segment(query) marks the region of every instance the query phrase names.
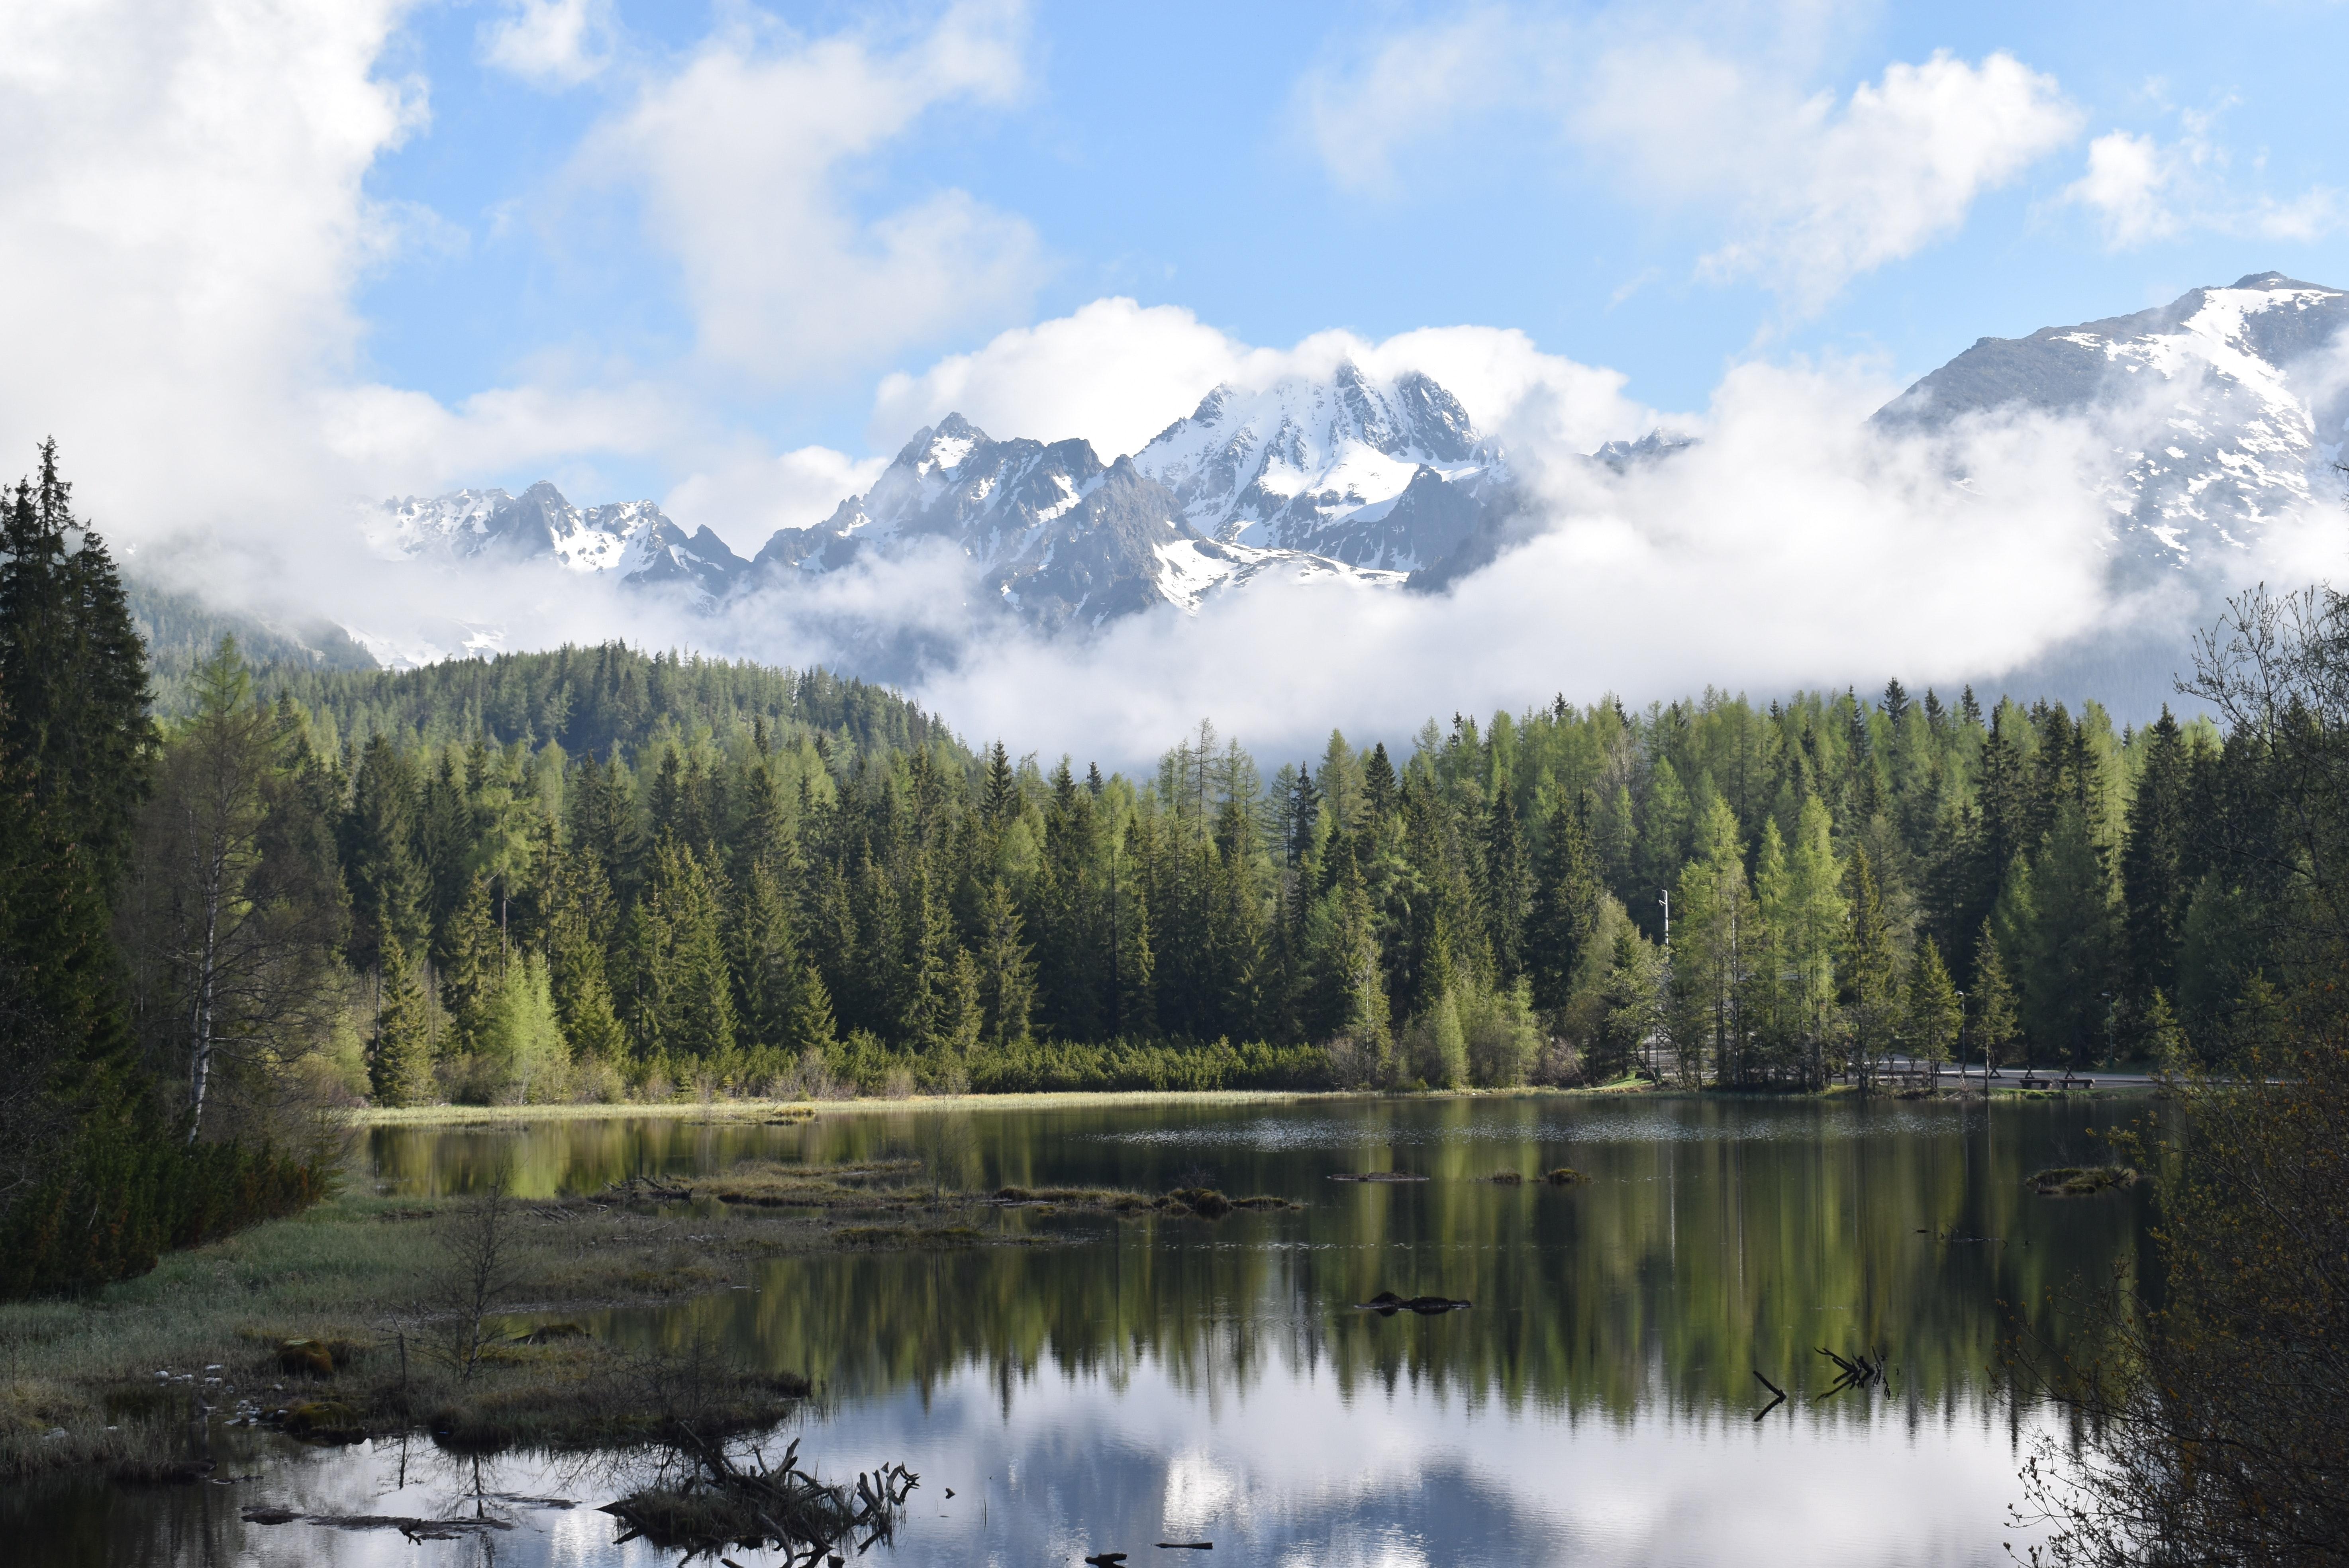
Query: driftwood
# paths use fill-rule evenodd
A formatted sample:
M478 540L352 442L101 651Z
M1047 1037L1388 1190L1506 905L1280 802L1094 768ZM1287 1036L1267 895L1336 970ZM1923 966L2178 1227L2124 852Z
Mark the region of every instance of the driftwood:
M1886 1366L1883 1354L1879 1349L1873 1360L1864 1352L1856 1353L1854 1358L1847 1359L1824 1347L1818 1347L1817 1353L1834 1362L1840 1369L1838 1379L1814 1401L1820 1402L1849 1388L1866 1388L1882 1385L1886 1377Z
M1754 1418L1757 1421L1769 1414L1788 1398L1786 1393L1756 1369L1753 1374L1775 1397Z
M729 1542L774 1548L790 1563L812 1565L845 1542L860 1553L891 1538L908 1495L920 1480L902 1465L887 1465L874 1472L858 1472L854 1488L823 1482L798 1465L799 1440L794 1439L776 1468L747 1468L735 1462L723 1449L679 1423L670 1433L673 1448L694 1465L692 1471L679 1486L645 1489L602 1508L627 1526L619 1542L643 1537L657 1546L713 1553Z
M1345 1182L1413 1182L1424 1181L1429 1179L1425 1175L1409 1172L1384 1171L1356 1173L1333 1173L1328 1178L1332 1181Z

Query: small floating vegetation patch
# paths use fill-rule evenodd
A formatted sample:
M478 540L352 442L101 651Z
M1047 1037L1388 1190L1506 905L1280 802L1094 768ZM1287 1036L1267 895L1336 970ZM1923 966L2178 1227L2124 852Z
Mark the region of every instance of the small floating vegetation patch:
M1563 1186L1582 1183L1589 1180L1588 1176L1574 1168L1560 1167L1552 1170L1547 1173L1544 1179L1551 1186Z
M2035 1191L2044 1196L2090 1196L2130 1187L2140 1178L2133 1168L2115 1166L2060 1167L2043 1170L2029 1179Z
M683 1202L704 1199L752 1207L877 1209L926 1206L961 1194L944 1193L935 1181L924 1179L922 1161L915 1159L889 1159L835 1164L800 1164L772 1161L750 1161L712 1176L667 1180L636 1177L613 1187L610 1196L642 1201Z
M1260 1195L1234 1199L1212 1188L1183 1187L1157 1196L1126 1190L1061 1187L1032 1189L1007 1184L989 1202L1003 1207L1074 1208L1081 1211L1130 1214L1148 1212L1219 1220L1236 1212L1296 1210L1302 1206L1286 1198Z
M814 1563L841 1545L850 1545L859 1553L891 1539L919 1477L895 1463L856 1477L854 1487L824 1483L799 1464L797 1439L771 1469L754 1452L740 1460L688 1429L673 1433L675 1460L653 1483L602 1508L624 1525L618 1544L642 1537L657 1548L713 1555L728 1546L781 1550L789 1560Z
M978 1245L985 1239L979 1230L970 1226L859 1226L843 1227L832 1233L833 1239L843 1246L871 1249L900 1249L950 1248Z
M1407 1311L1424 1315L1433 1315L1469 1308L1473 1305L1469 1300L1450 1298L1438 1295L1422 1295L1405 1298L1391 1291L1382 1291L1367 1301L1356 1304L1357 1309L1374 1312L1382 1316L1393 1316L1397 1312Z
M1426 1181L1429 1178L1420 1173L1397 1171L1355 1172L1332 1173L1329 1179L1334 1181L1375 1183Z
M1506 1186L1519 1186L1524 1184L1526 1179L1520 1171L1501 1171L1491 1175L1485 1179L1493 1184Z

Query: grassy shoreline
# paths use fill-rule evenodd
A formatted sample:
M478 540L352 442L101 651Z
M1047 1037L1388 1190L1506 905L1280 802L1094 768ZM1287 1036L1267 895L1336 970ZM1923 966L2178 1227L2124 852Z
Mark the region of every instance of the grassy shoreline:
M824 1099L730 1099L472 1106L447 1104L391 1109L365 1107L346 1113L352 1128L498 1125L639 1118L686 1119L748 1122L816 1115L884 1115L982 1109L999 1110L1186 1104L1233 1105L1357 1100L1582 1099L1630 1095L1661 1098L1844 1099L1860 1095L1857 1086L1837 1083L1817 1092L1741 1088L1692 1088L1628 1078L1605 1085L1397 1092L1378 1090L1080 1090ZM2100 1098L2149 1093L2158 1086L2142 1083L2101 1083L2088 1090L2024 1090L2007 1080L1992 1088L1993 1099ZM1979 1078L1963 1087L1946 1082L1930 1098L1979 1099L1982 1092Z
M932 1189L910 1161L768 1169L753 1201L727 1202L720 1184L740 1191L744 1172L555 1200L507 1199L498 1223L505 1288L476 1313L451 1295L481 1213L479 1200L391 1196L347 1189L310 1211L166 1257L152 1273L82 1297L0 1303L0 1478L92 1466L122 1480L186 1480L222 1429L269 1425L328 1440L415 1430L451 1447L605 1448L641 1439L682 1410L708 1429L771 1422L808 1390L806 1379L643 1359L601 1344L573 1324L525 1339L518 1330L610 1307L681 1300L747 1285L762 1260L799 1253L1028 1243L996 1222L984 1195ZM471 1315L487 1345L470 1369L456 1350Z

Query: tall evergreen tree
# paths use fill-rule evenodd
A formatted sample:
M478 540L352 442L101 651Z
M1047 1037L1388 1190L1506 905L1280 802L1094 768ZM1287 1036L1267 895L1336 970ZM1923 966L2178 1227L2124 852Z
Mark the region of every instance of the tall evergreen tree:
M2120 862L2127 989L2136 1011L2148 1009L2154 992L2174 992L2188 892L2183 872L2188 830L2188 761L2182 733L2165 704L2160 718L2144 733L2146 756L2127 813Z
M1596 929L1604 890L1581 810L1570 808L1562 794L1552 812L1536 871L1530 914L1526 924L1525 968L1531 978L1535 1006L1551 1010L1565 1006L1586 945Z

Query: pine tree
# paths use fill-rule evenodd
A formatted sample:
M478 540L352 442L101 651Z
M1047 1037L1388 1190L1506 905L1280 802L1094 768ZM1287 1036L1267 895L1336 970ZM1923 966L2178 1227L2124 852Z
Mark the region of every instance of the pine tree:
M1454 995L1448 989L1438 995L1433 1006L1412 1030L1413 1068L1428 1087L1450 1090L1466 1087L1468 1073L1467 1044Z
M693 1066L722 1075L731 1068L736 1041L736 1019L720 919L721 900L718 887L691 850L671 841L657 849L653 881L642 908L644 960L648 973L639 1031L645 1046L667 1057L680 1071Z
M1565 1007L1584 948L1595 929L1604 891L1581 810L1571 809L1562 796L1553 810L1536 870L1530 912L1526 922L1525 968L1532 983L1534 1004L1547 1011Z
M370 738L357 768L351 808L341 832L345 873L352 896L351 963L361 971L380 968L386 950L396 945L408 954L420 952L428 937L425 877L416 851L416 784L412 764L380 732Z
M1002 878L991 878L980 904L978 965L987 1040L998 1048L1027 1043L1034 995L1034 967L1023 937L1022 923Z
M1972 1036L1973 1045L1982 1052L1986 1070L1994 1071L2005 1059L2020 1031L2015 997L2000 943L1989 920L1984 920L1976 949Z
M442 1004L450 1019L454 1049L469 1052L481 1050L493 1006L504 982L504 954L492 912L487 878L478 873L471 878L460 904L446 924L437 965Z
M2032 1038L2074 1066L2086 1066L2106 1053L2114 1026L2115 936L2114 888L2086 808L2075 799L2061 800L2044 846L2032 863L2033 923L2027 941L2023 986Z
M607 972L607 949L618 921L599 860L574 844L567 845L558 858L548 926L547 966L552 997L572 1056L616 1065L626 1056L626 1037L618 1017Z
M1847 946L1846 992L1854 1032L1855 1065L1863 1085L1870 1080L1877 1058L1889 1051L1899 1019L1899 992L1898 953L1869 857L1863 847L1855 850L1847 874L1847 894L1851 913Z
M395 1107L428 1103L432 1098L432 1048L430 1012L421 965L411 960L396 935L388 939L379 954L379 989L375 1026L367 1052L371 1091L377 1103Z
M56 443L42 443L37 485L22 482L0 507L0 757L7 757L43 820L64 841L74 843L95 888L115 887L126 862L134 818L151 780L156 753L156 731L149 719L146 660L111 557L98 535L72 514L69 485L58 472Z
M1504 987L1513 986L1526 969L1526 923L1533 881L1524 852L1516 815L1506 780L1502 780L1487 802L1483 827L1483 886L1478 890L1485 908L1486 934L1491 945L1497 978Z
M2127 814L2120 863L2127 990L2136 1006L2147 1007L2154 992L2174 991L2188 892L2182 870L2187 828L2188 762L2182 733L2165 705L2159 720L2144 733L2146 758Z
M1017 777L1003 743L999 739L990 747L987 756L981 810L983 820L989 830L999 834L1007 830L1021 808Z
M1368 819L1374 823L1383 823L1393 814L1400 797L1396 774L1382 741L1376 744L1371 755L1363 764L1363 800Z
M1907 1054L1913 1059L1938 1065L1951 1059L1962 1019L1962 1005L1936 944L1929 938L1922 942L1909 987L1907 1012L1902 1033Z

